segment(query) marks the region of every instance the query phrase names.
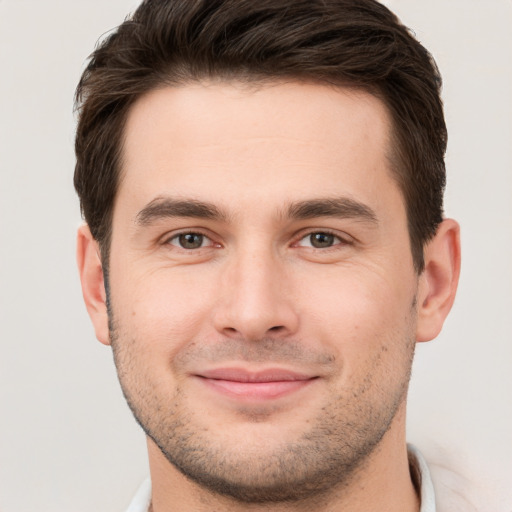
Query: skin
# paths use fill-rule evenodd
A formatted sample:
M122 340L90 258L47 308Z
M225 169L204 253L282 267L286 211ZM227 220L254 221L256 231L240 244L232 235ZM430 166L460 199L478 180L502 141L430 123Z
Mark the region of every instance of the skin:
M415 343L436 337L453 302L460 265L458 224L446 219L425 249L425 270L419 277L413 267L403 197L391 174L390 119L381 101L364 92L304 83L279 83L252 88L235 83L202 83L156 90L139 99L130 112L126 126L122 177L115 203L109 274L111 311L107 307L98 247L86 225L78 233L78 259L85 300L100 342L112 345L120 382L131 409L147 433L155 512L178 510L340 510L419 510L419 502L409 475L405 442L405 401ZM275 396L250 383L238 387L208 376L217 369L255 374L261 371L301 374L298 387Z

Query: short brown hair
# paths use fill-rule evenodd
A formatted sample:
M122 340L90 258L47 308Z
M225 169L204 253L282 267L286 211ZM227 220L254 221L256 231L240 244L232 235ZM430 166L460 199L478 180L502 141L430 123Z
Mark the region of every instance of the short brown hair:
M363 89L377 96L387 105L393 122L393 174L399 185L405 199L413 260L418 273L423 269L423 246L435 233L442 218L445 171L444 158L447 136L440 96L441 78L435 63L428 52L387 8L372 0L144 0L137 10L95 49L75 91L79 115L75 146L77 158L74 181L83 214L101 248L103 259L107 263L114 200L118 186L122 156L123 129L130 106L145 93L163 85L178 85L209 78L262 82L289 79L320 82Z

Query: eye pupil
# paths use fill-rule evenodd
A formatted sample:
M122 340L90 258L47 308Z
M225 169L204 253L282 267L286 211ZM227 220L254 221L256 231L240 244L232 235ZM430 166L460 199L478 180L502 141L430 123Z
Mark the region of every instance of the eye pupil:
M331 247L334 242L334 235L329 234L319 232L321 233L314 233L310 235L310 241L312 246L316 248L322 248Z
M179 235L179 243L183 248L188 249L192 249L201 248L203 241L203 235L195 233L187 233Z

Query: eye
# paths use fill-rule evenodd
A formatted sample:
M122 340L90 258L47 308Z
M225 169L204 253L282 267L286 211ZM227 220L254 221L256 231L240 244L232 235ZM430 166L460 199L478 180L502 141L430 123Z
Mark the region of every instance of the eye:
M327 232L313 232L301 239L297 245L304 247L311 247L316 249L320 249L329 248L335 245L344 243L344 241L337 236L331 233Z
M212 241L207 237L200 233L188 232L179 234L171 238L168 243L175 246L188 250L198 249L203 247L212 245Z

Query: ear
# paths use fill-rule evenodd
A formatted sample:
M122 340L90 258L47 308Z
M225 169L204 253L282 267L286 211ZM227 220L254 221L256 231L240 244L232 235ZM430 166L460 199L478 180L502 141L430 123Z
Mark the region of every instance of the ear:
M107 309L106 302L106 296L103 271L98 243L93 237L88 226L84 225L78 229L77 238L77 260L81 283L83 296L87 310L92 321L97 339L102 343L106 345L110 344Z
M460 229L458 223L451 219L445 219L440 225L435 236L427 245L424 251L425 265L424 271L420 277L418 297L418 319L416 337L417 342L429 341L436 337L439 333L454 301L459 278L461 257L460 252Z

